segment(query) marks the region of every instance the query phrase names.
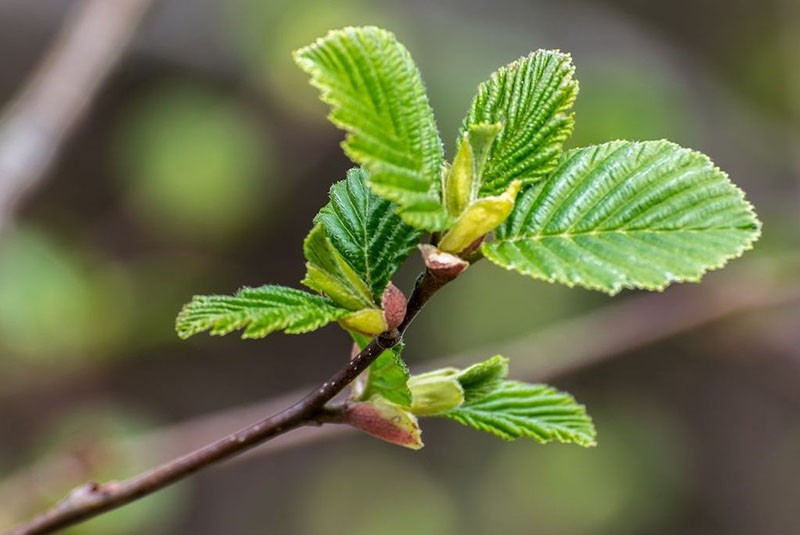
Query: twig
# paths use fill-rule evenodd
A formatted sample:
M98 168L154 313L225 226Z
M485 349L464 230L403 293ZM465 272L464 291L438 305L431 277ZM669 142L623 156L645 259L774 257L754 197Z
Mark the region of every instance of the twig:
M744 313L783 306L800 301L800 285L742 283L742 277L727 277L699 287L675 287L663 294L637 296L559 323L504 345L499 352L513 359L515 377L531 381L549 381L590 365ZM112 444L112 451L156 451L165 456L173 456L197 447L258 419L262 414L273 414L302 395L303 389L264 402L222 411ZM17 511L23 510L30 501L25 496L42 496L38 482L46 482L49 489L67 486L89 471L67 455L59 455L42 461L24 472L6 479L0 487L0 503ZM299 429L272 442L270 448L257 448L237 457L236 461L274 453L301 445L345 436L351 429L344 426L327 426L321 429ZM479 349L467 355L456 355L438 359L426 365L426 369L450 365L462 366L471 364L475 355L484 356L497 351L495 347L483 351Z
M399 326L374 338L362 351L327 381L288 408L186 455L174 459L125 481L100 484L91 482L74 489L64 500L48 511L10 531L8 535L36 535L48 533L74 524L148 495L215 463L234 456L288 431L304 425L320 425L332 420L332 410L325 405L372 364L381 353L399 343L404 332L432 295L452 279L440 277L426 269L418 279L409 301L405 318Z
M66 140L85 114L99 89L121 57L134 32L154 0L86 0L73 9L61 33L26 85L0 118L0 229L10 221L15 208L28 192L34 188L54 162Z

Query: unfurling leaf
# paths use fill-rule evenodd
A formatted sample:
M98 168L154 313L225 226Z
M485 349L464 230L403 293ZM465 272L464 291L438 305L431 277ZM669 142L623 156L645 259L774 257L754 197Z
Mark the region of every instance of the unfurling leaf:
M353 168L347 172L347 178L334 184L330 191L330 202L323 207L315 218L315 223L321 224L328 238L343 258L369 287L374 302L380 302L389 281L419 240L420 232L404 223L396 213L392 203L374 194L367 186L368 172L359 168Z
M466 401L471 401L485 396L498 388L503 381L508 375L509 370L508 359L500 355L496 355L482 362L473 365L465 369L459 374L458 379L464 391Z
M388 31L374 27L350 27L334 31L310 45L295 52L294 56L298 65L311 76L311 83L320 90L322 100L331 106L330 120L348 133L343 146L348 156L370 172L370 186L377 194L399 205L399 214L407 224L419 229L442 230L447 226L449 218L440 198L440 173L443 162L443 149L421 77L407 49Z
M549 179L525 191L519 198L508 220L496 230L496 241L482 244L482 253L497 265L537 278L604 291L613 294L624 288L662 289L672 282L697 281L708 270L718 268L751 247L760 234L760 223L740 190L704 155L665 141L634 142L616 141L570 151Z
M353 394L355 400L365 400L376 395L407 409L412 403L412 395L407 384L410 377L410 373L401 356L403 348L401 343L392 348L384 351L362 375L354 386ZM357 347L362 350L369 342L371 338L355 333L351 333Z
M308 287L328 296L339 305L352 311L358 311L371 308L376 308L370 291L365 283L335 248L327 237L321 224L316 224L304 241L304 250L307 261L307 273L302 283Z
M444 179L443 194L446 207L451 216L458 217L473 199L472 190L475 179L474 172L474 161L473 150L466 135L461 141L452 164L448 169Z
M372 436L391 443L416 450L422 448L421 433L417 418L406 409L379 396L374 396L366 401L349 403L344 416L345 423L357 428Z
M366 308L347 315L339 321L340 325L348 331L353 331L367 335L374 336L387 330L388 326L384 316L382 310L374 308Z
M488 157L490 146L502 126L498 124L482 124L472 125L461 141L452 165L445 171L443 185L443 195L447 209L451 216L456 217L460 216L467 207L478 198L484 165Z
M521 186L521 181L513 181L501 195L480 198L471 203L461 215L453 226L443 237L437 246L443 251L455 254L461 253L477 240L493 230L505 220L512 211L518 193Z
M464 401L464 391L458 379L460 371L454 368L445 368L411 377L408 384L412 397L411 412L418 416L433 416L449 411L461 405Z
M594 447L596 434L593 424L584 407L576 402L570 395L559 392L545 385L534 385L511 381L503 381L498 387L486 395L468 400L459 407L441 415L473 428L494 434L506 440L512 440L525 437L531 438L541 443L556 441Z
M573 78L574 70L570 56L556 51L540 50L495 71L489 80L481 84L458 136L459 142L473 125L499 123L503 126L491 146L483 173L481 195L496 195L505 190L512 181L519 180L526 186L547 177L556 166L561 155L563 143L572 132L573 118L569 111L577 95L579 85Z
M183 307L176 320L176 329L180 338L187 338L192 335L208 330L213 335L223 335L239 329L244 329L242 338L261 338L272 332L282 330L291 334L298 334L314 330L330 322L338 320L350 312L339 307L329 299L291 288L269 285L256 288L243 288L233 296L216 295L204 296L195 296L192 301Z

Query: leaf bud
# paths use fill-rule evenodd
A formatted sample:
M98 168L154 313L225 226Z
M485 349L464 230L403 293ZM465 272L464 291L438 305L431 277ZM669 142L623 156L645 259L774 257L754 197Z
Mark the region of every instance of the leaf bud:
M396 329L403 321L406 314L407 300L403 292L399 289L390 281L383 294L382 299L383 316L388 330Z
M373 396L368 401L353 403L347 406L344 419L346 423L370 435L385 441L408 448L417 450L423 447L421 439L421 433L416 416L407 410L378 396Z
M459 380L460 370L453 368L446 368L414 376L408 380L408 386L412 394L412 403L410 409L416 416L431 416L443 413L458 407L464 402L464 392Z

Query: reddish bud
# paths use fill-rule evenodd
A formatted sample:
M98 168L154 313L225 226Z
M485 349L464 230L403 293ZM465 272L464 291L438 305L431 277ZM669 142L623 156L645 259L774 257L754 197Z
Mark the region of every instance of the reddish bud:
M433 274L445 279L451 280L455 278L469 266L469 263L455 255L440 250L435 246L428 244L423 244L419 246L426 266Z
M382 296L382 301L383 315L387 325L387 330L392 330L396 328L402 323L405 318L406 313L407 301L406 296L390 281Z
M412 449L420 449L423 445L421 439L421 433L417 419L414 415L398 406L379 397L372 397L369 401L350 404L345 412L345 422L372 436L391 443Z

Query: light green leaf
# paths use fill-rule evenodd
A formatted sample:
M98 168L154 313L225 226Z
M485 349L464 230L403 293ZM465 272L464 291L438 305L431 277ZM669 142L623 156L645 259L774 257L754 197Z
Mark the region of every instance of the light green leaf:
M411 404L412 398L408 385L410 373L401 356L403 349L403 344L401 343L383 352L367 370L362 390L359 394L359 399L365 400L377 395L402 407L408 408ZM356 333L350 333L361 350L371 341L369 337Z
M328 238L344 259L348 262L370 289L374 301L379 304L386 285L419 240L420 232L404 223L396 213L392 203L371 192L367 185L368 173L359 167L348 171L346 179L333 185L330 192L330 202L324 206L315 218L315 222L322 225Z
M329 299L295 289L279 286L269 285L255 288L242 288L233 296L216 295L204 296L195 296L192 301L183 307L176 320L176 329L179 336L184 339L195 334L208 330L213 335L224 335L239 329L244 329L242 338L261 338L275 331L282 330L292 335L312 331L330 322L336 321L350 312L337 306Z
M483 244L482 251L487 258L498 265L537 278L604 291L613 294L624 288L662 289L674 281L698 281L707 270L719 268L751 247L760 234L760 224L742 192L704 155L665 141L634 142L616 141L570 151L549 179L521 194L511 215L496 231L496 241Z
M508 359L500 355L496 355L482 362L473 365L460 372L458 379L464 391L465 399L468 402L474 401L487 395L497 389L508 375L509 370Z
M499 123L486 124L482 123L470 126L469 130L462 139L452 165L443 175L443 196L447 210L451 216L458 217L467 207L471 203L477 199L482 181L482 175L492 142L502 127Z
M308 287L328 296L339 305L352 311L357 311L369 308L376 308L370 291L366 284L345 260L328 239L321 224L316 224L304 241L304 250L307 261L307 273L302 283Z
M294 57L298 65L311 76L311 83L320 90L322 100L331 106L330 120L348 133L343 147L348 156L371 172L370 187L379 195L399 205L399 214L408 224L420 229L441 230L447 226L448 217L440 199L440 174L443 161L442 145L420 75L408 51L390 32L374 27L350 27L334 31L310 45L295 52Z
M506 440L528 437L542 443L554 441L577 444L583 446L594 446L596 433L594 426L584 407L576 402L570 395L555 390L545 385L534 385L511 381L504 381L493 391L485 396L468 400L458 408L441 415L473 428L494 434Z
M460 371L454 368L443 368L411 377L407 383L412 395L411 412L418 416L432 416L441 414L460 406L465 401L464 390L458 379Z
M496 137L502 129L502 123L481 123L469 125L468 138L473 154L473 174L476 178L473 182L472 186L471 199L475 199L478 197L483 180L483 176L484 168L489 157L490 150Z
M475 177L473 172L474 164L473 149L466 135L461 141L451 167L447 169L444 180L443 195L446 207L451 216L458 217L474 198L472 194Z
M502 128L491 147L483 175L481 194L499 194L514 180L521 180L526 186L544 178L557 166L564 140L571 134L573 127L573 115L568 113L577 95L578 83L573 78L574 70L570 56L557 51L539 50L496 71L489 80L481 84L459 134L459 142L471 126L481 123L502 123Z
M513 210L516 198L521 186L521 182L516 180L511 182L506 191L499 195L480 198L471 203L442 238L438 245L439 249L448 253L458 254L478 239L493 230L505 220Z

